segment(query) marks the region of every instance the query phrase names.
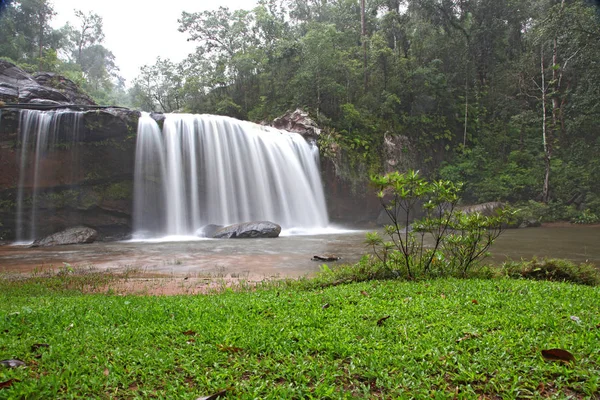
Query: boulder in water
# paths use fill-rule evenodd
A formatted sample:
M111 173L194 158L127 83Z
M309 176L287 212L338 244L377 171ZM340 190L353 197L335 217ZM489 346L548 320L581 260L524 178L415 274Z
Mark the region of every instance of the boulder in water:
M255 222L249 222L230 225L216 231L212 236L214 238L273 238L278 237L281 231L281 226L272 222L266 221L259 221Z
M222 228L223 228L223 225L212 224L208 224L196 230L195 235L198 237L205 237L209 238L213 237L213 234Z
M95 241L98 236L98 232L92 228L81 226L69 228L64 230L50 235L41 239L36 240L30 247L50 246L74 244L91 243Z

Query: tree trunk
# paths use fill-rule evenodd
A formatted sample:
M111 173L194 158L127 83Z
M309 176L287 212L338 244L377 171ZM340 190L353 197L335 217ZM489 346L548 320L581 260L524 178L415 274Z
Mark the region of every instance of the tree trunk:
M541 81L542 103L542 133L544 153L544 162L545 170L542 197L542 202L547 203L549 199L549 183L550 169L551 151L551 147L549 144L547 127L546 96L547 89L545 85L544 56L544 49L542 44L540 55Z
M38 47L39 45L39 60L38 71L41 72L42 70L43 45L44 33L44 29L45 21L43 13L41 14L40 15L40 29Z
M361 0L361 33L363 52L363 59L364 81L364 87L366 92L368 85L367 59L367 51L366 32L365 9L365 0Z

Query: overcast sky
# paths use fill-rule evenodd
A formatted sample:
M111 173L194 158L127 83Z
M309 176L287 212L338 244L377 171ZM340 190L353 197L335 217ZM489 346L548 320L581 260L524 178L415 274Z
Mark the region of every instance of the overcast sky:
M174 61L180 61L195 48L194 42L187 42L185 34L178 32L178 25L177 20L181 15L181 11L195 12L217 8L223 6L232 9L252 9L255 5L257 0L218 0L214 1L200 0L169 0L162 2L152 2L137 0L107 0L93 1L71 0L52 0L56 14L53 24L56 28L63 26L67 21L75 21L74 9L79 9L85 12L92 11L102 17L105 36L104 46L112 51L115 56L117 65L128 86L137 75L140 67L146 64L153 64L156 57L169 58Z

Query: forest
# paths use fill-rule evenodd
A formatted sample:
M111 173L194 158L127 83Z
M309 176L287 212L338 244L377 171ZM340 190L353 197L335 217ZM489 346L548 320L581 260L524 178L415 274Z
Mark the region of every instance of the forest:
M404 137L415 167L431 177L464 182L463 200L468 203L499 201L516 204L538 219L593 223L600 221L600 38L600 9L594 1L578 0L305 0L261 0L254 9L182 12L178 29L197 45L195 52L180 62L157 57L155 64L142 67L136 80L125 84L112 53L103 44L102 16L76 11L74 23L55 30L50 23L54 15L51 0L15 0L4 5L0 25L0 55L27 70L59 72L81 85L98 103L125 106L147 111L205 113L225 115L258 122L270 121L289 110L303 108L323 127L320 143L324 158L331 148L342 149L347 167L346 178L366 185L369 175L383 171L383 146L387 137Z

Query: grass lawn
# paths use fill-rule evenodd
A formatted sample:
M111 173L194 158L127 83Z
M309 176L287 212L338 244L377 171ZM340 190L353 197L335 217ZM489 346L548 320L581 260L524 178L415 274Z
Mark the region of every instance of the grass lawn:
M214 295L158 297L147 296L83 295L71 292L29 290L26 285L16 289L4 284L0 300L0 360L16 358L26 362L26 368L0 368L0 398L140 398L193 399L227 390L226 398L527 398L600 398L600 288L558 283L505 279L483 280L442 279L422 282L374 281L313 290L276 287L242 292L227 291ZM574 364L543 360L541 349L564 348L576 357Z

